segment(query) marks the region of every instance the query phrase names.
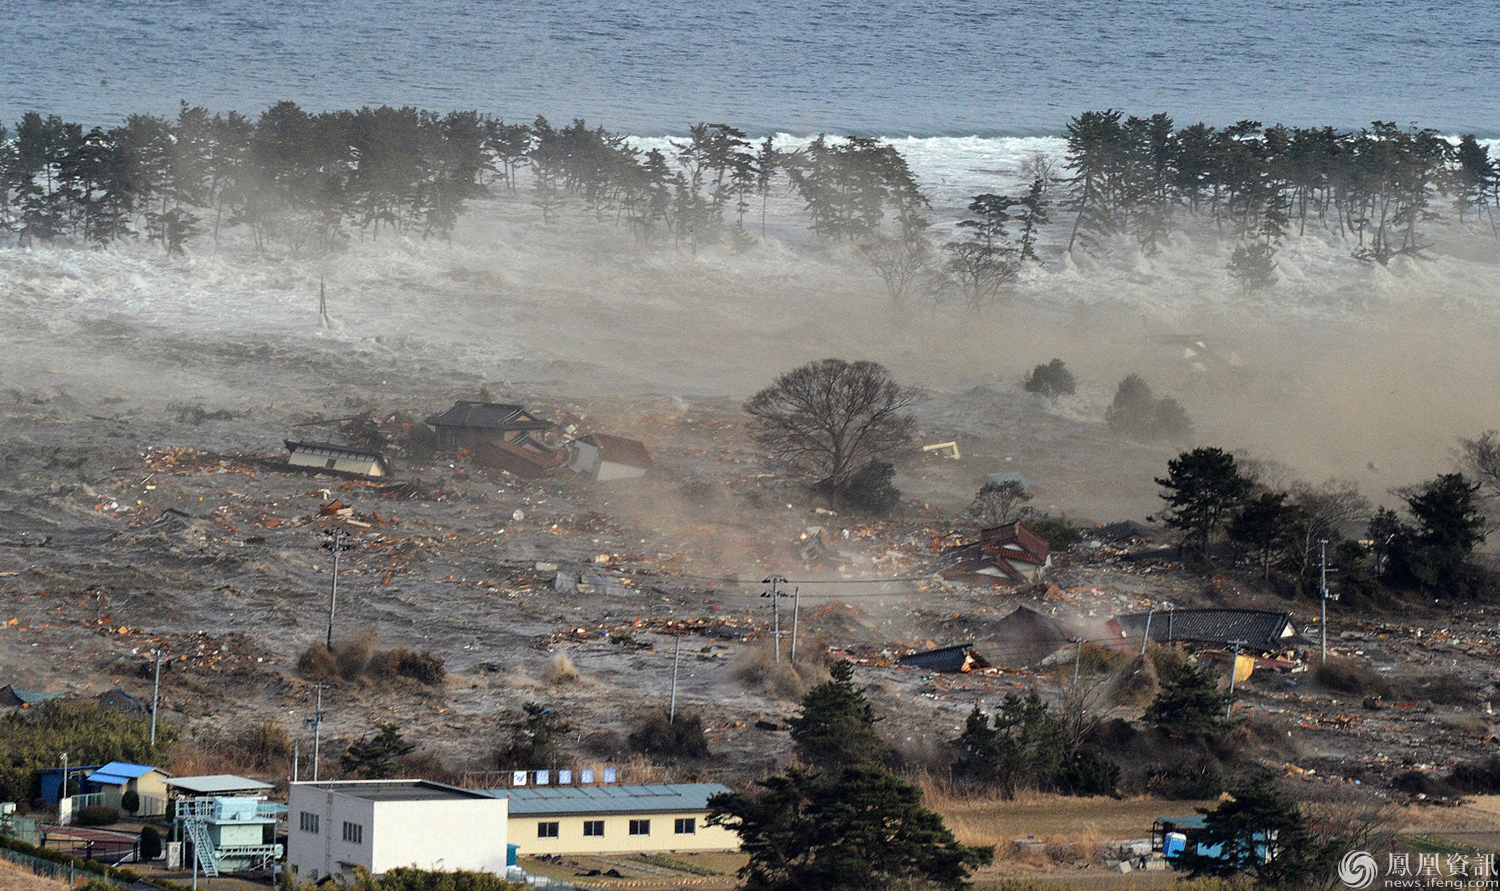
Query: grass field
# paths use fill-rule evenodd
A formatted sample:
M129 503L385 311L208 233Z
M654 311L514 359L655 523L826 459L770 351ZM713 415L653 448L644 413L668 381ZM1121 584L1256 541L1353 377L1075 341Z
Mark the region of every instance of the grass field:
M1197 806L1211 806L1211 802L1164 801L1156 798L1115 799L1033 795L1010 801L992 797L967 797L951 795L936 789L926 789L923 804L941 815L960 840L968 844L1008 845L1016 839L1033 836L1039 839L1068 839L1076 842L1139 838L1148 837L1154 818L1165 815L1191 815Z

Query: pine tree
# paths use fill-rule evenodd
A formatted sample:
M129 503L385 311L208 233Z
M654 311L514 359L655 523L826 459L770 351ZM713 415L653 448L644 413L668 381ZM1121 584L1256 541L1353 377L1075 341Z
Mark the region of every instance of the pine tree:
M884 763L889 754L889 748L875 731L876 717L861 688L853 684L853 664L840 659L830 669L831 679L809 691L802 699L802 712L790 721L792 738L799 757L806 765L836 770L848 765Z
M1228 724L1227 710L1235 695L1218 690L1218 677L1211 669L1180 662L1172 668L1163 682L1160 691L1143 716L1145 721L1168 733L1191 738L1203 738L1221 730Z
M372 737L365 737L351 744L340 760L340 766L344 771L369 779L384 779L396 775L399 760L415 751L415 744L405 741L400 731L400 726L393 722L376 722L376 734Z
M1233 455L1215 447L1203 447L1182 453L1168 462L1168 476L1154 481L1164 489L1160 496L1169 505L1162 518L1165 526L1183 534L1183 547L1190 547L1207 558L1209 541L1241 505L1252 487L1251 481L1240 474Z

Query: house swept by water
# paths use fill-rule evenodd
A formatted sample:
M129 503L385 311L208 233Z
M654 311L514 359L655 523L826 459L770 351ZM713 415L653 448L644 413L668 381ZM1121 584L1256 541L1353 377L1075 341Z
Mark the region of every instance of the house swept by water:
M1027 584L1039 581L1051 565L1050 544L1018 520L1010 524L983 530L977 541L948 548L939 556L936 570L944 579L972 584L994 585Z
M916 653L902 657L897 661L900 665L947 673L968 673L975 670L981 670L994 667L990 663L972 650L973 642L969 642Z
M1120 637L1140 641L1144 635L1156 643L1186 642L1221 648L1239 648L1252 653L1273 653L1284 649L1295 635L1289 613L1269 610L1222 608L1196 608L1159 610L1117 616L1111 622Z
M294 467L316 469L333 473L375 478L389 477L391 470L389 460L379 452L328 443L283 440L289 453L288 464Z
M459 400L448 410L428 417L425 422L436 431L440 446L445 449L470 448L482 442L516 441L530 433L543 434L555 428L551 422L534 416L519 405Z
M653 464L645 445L639 441L601 433L592 433L568 443L568 467L576 473L597 481L637 478L642 476L652 468Z

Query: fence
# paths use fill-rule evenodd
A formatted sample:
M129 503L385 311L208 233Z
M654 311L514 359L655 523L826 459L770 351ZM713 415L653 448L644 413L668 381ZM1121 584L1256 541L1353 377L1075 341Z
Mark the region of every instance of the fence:
M123 889L132 889L133 885L80 869L71 863L58 863L6 848L0 847L0 859L4 859L30 870L37 876L67 882L70 886L78 882L98 881Z

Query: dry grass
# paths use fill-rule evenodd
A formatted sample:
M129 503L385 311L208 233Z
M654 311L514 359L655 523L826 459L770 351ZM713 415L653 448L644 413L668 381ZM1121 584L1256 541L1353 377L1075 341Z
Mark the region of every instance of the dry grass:
M28 869L20 867L6 860L0 860L0 891L51 891L61 891L68 887L67 882L53 880L37 876Z
M1149 797L1124 799L1100 798L1080 798L1037 793L1025 794L1009 801L994 795L965 795L923 783L924 805L940 814L959 840L967 844L1000 846L996 856L1004 859L1015 840L1030 836L1060 845L1088 846L1105 840L1148 837L1155 818L1164 814L1191 814L1198 805L1211 805L1211 802L1171 802ZM1065 848L1058 856L1069 856Z
M559 652L554 654L547 664L544 673L544 679L549 686L571 686L579 684L582 680L582 676L571 658L564 652Z
M818 653L819 657L800 657L795 664L785 658L779 663L774 660L774 652L770 644L764 643L743 650L736 656L731 673L748 688L762 690L783 700L797 700L811 688L828 679L827 666L821 658L821 650L806 648Z

